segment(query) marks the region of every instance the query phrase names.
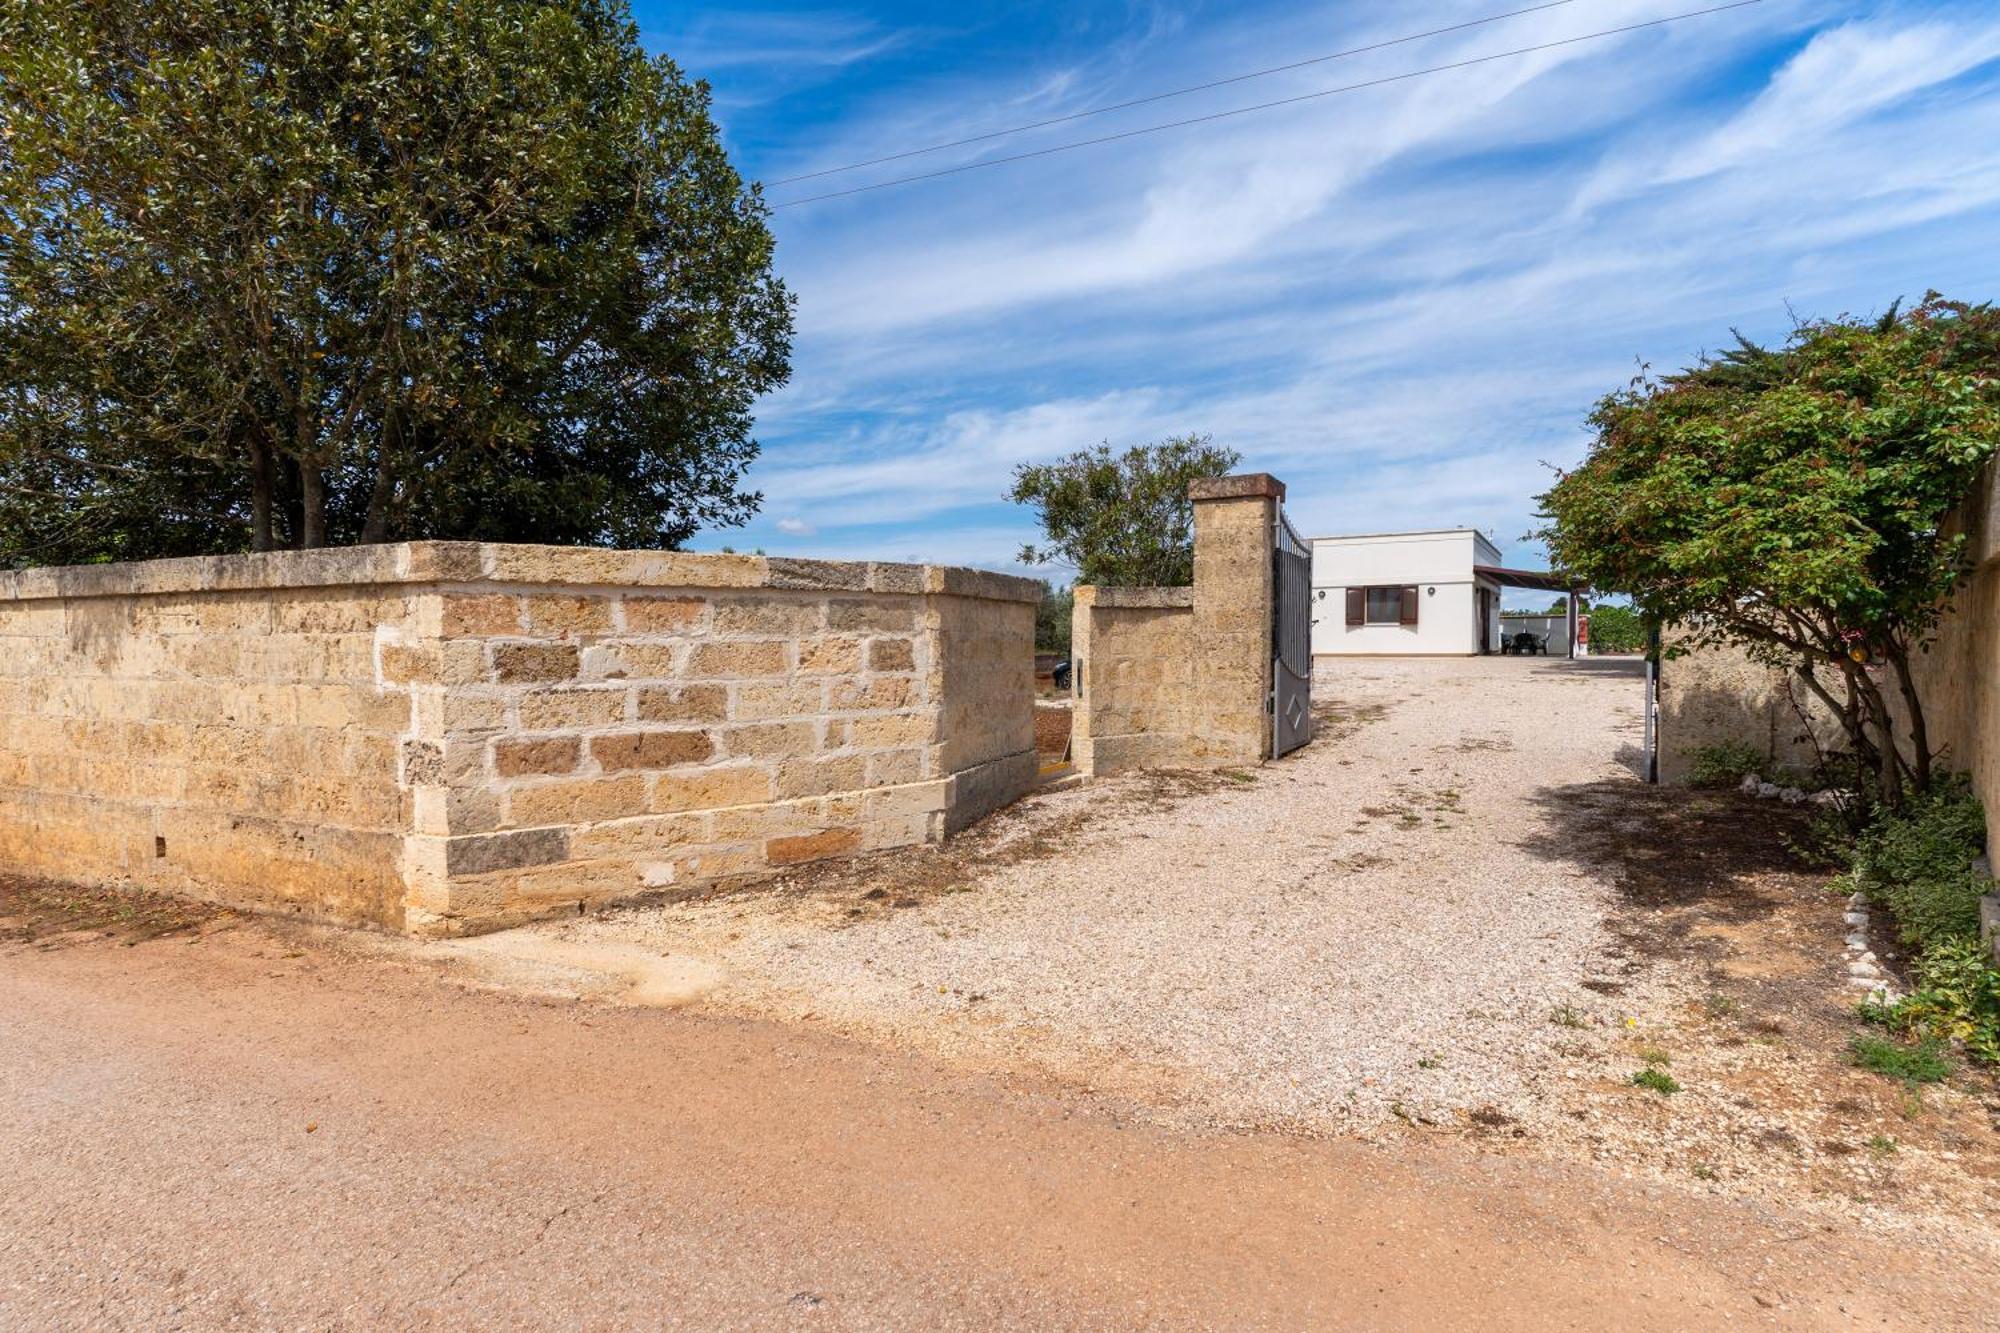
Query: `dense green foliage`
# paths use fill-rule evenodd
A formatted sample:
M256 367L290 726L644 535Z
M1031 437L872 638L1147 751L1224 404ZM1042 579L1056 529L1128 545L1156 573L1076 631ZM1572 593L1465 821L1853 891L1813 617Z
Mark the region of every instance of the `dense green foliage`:
M1872 779L1873 795L1892 806L1928 784L1933 756L1910 668L1966 571L1965 535L1946 520L2000 444L2000 311L1931 298L1919 307L1871 321L1839 320L1802 324L1778 350L1747 343L1661 381L1645 376L1599 403L1592 419L1597 435L1586 460L1541 497L1545 539L1558 566L1601 590L1630 593L1642 617L1687 632L1686 646L1727 640L1784 669L1840 718L1856 762Z
M1995 885L1972 865L1984 845L1984 809L1963 777L1948 774L1900 811L1881 810L1849 849L1847 882L1892 913L1903 941L1911 950L1917 990L1893 1006L1864 1008L1866 1016L1923 1038L1958 1041L1977 1059L2000 1064L2000 974L1988 945L1979 939L1978 899Z
M1892 913L1904 943L1918 953L1951 938L1977 935L1979 898L1991 885L1972 865L1984 844L1985 822L1981 804L1962 775L1942 775L1929 792L1913 796L1903 811L1880 811L1856 839L1848 854L1852 884Z
M1046 542L1022 547L1021 560L1029 564L1060 564L1075 568L1080 583L1111 586L1184 586L1193 582L1193 509L1188 486L1198 478L1226 475L1241 459L1237 452L1215 446L1207 435L1186 435L1132 448L1115 455L1108 443L1074 453L1053 463L1017 466L1008 499L1035 507Z
M1589 647L1593 654L1639 652L1647 645L1645 625L1638 613L1628 606L1610 604L1594 606L1589 611Z
M1044 582L1044 594L1037 607L1035 635L1035 646L1038 651L1069 654L1072 642L1072 617L1074 602L1073 590L1066 585L1058 589Z
M1960 1042L1971 1056L1987 1064L2000 1064L2000 967L1995 966L1989 946L1973 937L1959 936L1938 942L1917 959L1914 968L1917 989L1894 1005L1875 1011L1871 1016L1911 1034Z
M1766 771L1771 768L1763 751L1739 741L1724 741L1699 747L1691 752L1688 779L1689 785L1699 788L1733 788L1749 775L1774 776Z
M765 204L729 165L710 116L708 88L642 50L622 0L0 0L0 565L431 537L677 545L703 525L741 523L759 500L737 484L751 459L750 406L787 377L792 300L773 275Z

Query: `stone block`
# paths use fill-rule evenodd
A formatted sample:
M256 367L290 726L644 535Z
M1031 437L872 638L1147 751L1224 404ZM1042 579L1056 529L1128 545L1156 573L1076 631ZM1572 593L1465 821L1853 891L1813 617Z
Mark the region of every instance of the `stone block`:
M518 700L519 725L524 730L535 731L602 726L624 721L627 710L627 692L624 688L579 686L574 688L537 689L524 692Z
M502 637L522 634L524 623L518 599L510 595L498 594L448 595L442 598L440 632L445 637Z
M725 720L728 709L728 690L722 685L692 685L688 686L650 686L637 690L637 720L644 722L679 723L699 723Z
M860 672L863 660L862 640L854 638L821 638L804 641L798 647L798 669L801 674L813 675L834 674L851 674Z
M608 597L590 596L530 595L519 598L529 631L538 636L561 637L608 633L613 629L612 602Z
M497 739L492 743L494 770L501 778L567 774L575 771L581 762L581 740L573 735L533 737L508 737Z
M864 715L853 720L849 733L849 743L858 748L898 748L923 744L936 738L937 720L930 712Z
M629 595L623 599L624 628L631 633L685 633L694 631L700 624L707 603L702 599L693 597L652 597Z
M906 672L914 669L915 663L914 641L907 639L878 639L870 640L868 648L868 667L871 672Z
M694 730L657 730L593 736L590 740L590 753L605 772L663 769L705 761L715 753L714 741L710 732Z
M836 633L912 633L917 630L920 605L915 599L850 600L838 598L827 605L827 630Z
M819 682L789 682L774 684L748 684L738 687L731 717L739 721L756 721L803 717L816 717L823 711L825 690Z
M860 830L850 827L817 830L813 832L772 838L765 843L765 856L772 865L791 865L851 853L860 848L862 840Z
M580 670L580 652L575 644L522 643L500 643L491 645L493 679L501 683L546 682L576 679Z
M714 809L768 802L772 796L772 773L763 765L727 764L684 769L661 774L653 780L648 808L656 813Z
M673 679L679 675L687 650L674 642L635 642L621 641L593 646L585 651L583 673L588 678L614 680L641 679Z
M788 671L788 645L781 642L736 641L732 642L709 642L696 645L687 673L697 678L732 678L782 675Z
M905 677L884 677L864 681L838 680L833 682L828 695L828 708L836 712L859 711L882 711L903 709L917 702L917 682Z
M732 756L754 758L778 758L812 754L818 747L818 723L809 721L754 723L729 727L719 733L724 749Z
M516 827L584 823L648 813L649 807L646 780L640 775L599 778L562 778L515 788L506 795L507 822Z
M777 794L780 799L802 798L856 790L867 784L866 760L857 754L826 758L785 760L779 763L777 770Z
M869 585L870 565L858 562L845 562L773 557L768 560L768 585L777 588L843 590L865 590Z
M561 862L569 856L569 832L561 828L537 828L511 832L448 838L446 842L446 866L449 876L470 875Z
M823 606L815 601L776 600L767 595L755 597L726 597L715 600L712 616L713 631L719 635L735 635L755 637L797 637L815 635L821 630L825 614Z

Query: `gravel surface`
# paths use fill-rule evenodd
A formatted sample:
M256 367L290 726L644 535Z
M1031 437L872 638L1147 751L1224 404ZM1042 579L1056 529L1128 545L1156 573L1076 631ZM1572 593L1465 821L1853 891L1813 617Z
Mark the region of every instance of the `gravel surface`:
M1549 851L1548 793L1573 784L1631 780L1641 698L1636 662L1487 659L1322 662L1315 684L1322 711L1316 742L1275 765L1201 778L1132 777L1029 799L944 850L899 853L810 873L766 890L513 932L541 962L605 947L659 953L714 979L699 1002L727 1011L816 1021L839 1031L890 1037L957 1058L1024 1063L1107 1089L1131 1090L1203 1122L1325 1129L1397 1118L1432 1123L1470 1115L1532 1121L1550 1115L1557 1007L1587 1002L1610 901L1600 876ZM495 936L481 951L515 947Z

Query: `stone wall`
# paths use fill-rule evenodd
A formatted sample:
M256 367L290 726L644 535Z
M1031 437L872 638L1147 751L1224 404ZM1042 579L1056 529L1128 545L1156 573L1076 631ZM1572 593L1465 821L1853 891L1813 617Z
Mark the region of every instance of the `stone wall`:
M1273 552L1283 484L1262 473L1198 480L1189 488L1194 507L1194 586L1187 588L1077 587L1071 649L1078 663L1073 754L1080 771L1096 777L1133 768L1218 767L1257 763L1271 754L1270 699L1272 650Z
M1697 750L1726 742L1746 745L1764 755L1770 766L1810 772L1817 760L1815 737L1822 746L1840 748L1840 729L1803 687L1788 687L1785 674L1754 663L1737 647L1710 647L1668 657L1662 664L1659 686L1659 771L1662 782L1683 783L1690 775Z
M1031 691L1034 582L954 568L471 544L419 544L21 572L0 577L0 864L66 879L121 881L424 933L475 931L648 892L686 892L814 859L934 840L1016 796L1035 780Z
M1956 593L1934 641L1914 664L1932 744L1948 767L1969 773L1987 808L1989 846L2000 847L2000 471L1990 467L1952 523L1968 536L1969 578ZM1802 723L1786 698L1782 675L1752 665L1735 650L1707 650L1664 663L1661 688L1660 757L1663 781L1684 778L1694 749L1729 738L1753 744L1778 761L1809 768L1814 758L1808 727L1819 731L1825 744L1838 745L1839 727L1800 692L1809 721Z
M1071 758L1081 772L1100 776L1139 768L1170 767L1186 764L1194 681L1193 588L1128 588L1083 586L1076 589L1072 627L1072 648L1078 698L1087 702L1073 710Z

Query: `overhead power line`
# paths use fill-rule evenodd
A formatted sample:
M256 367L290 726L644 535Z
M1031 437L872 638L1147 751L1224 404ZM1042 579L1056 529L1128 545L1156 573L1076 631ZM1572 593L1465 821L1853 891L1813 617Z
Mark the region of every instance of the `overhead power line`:
M1558 48L1760 4L1764 0L1734 0L1728 3L1556 40L1213 113L901 177L772 204L773 211L979 170L1230 118Z
M1571 4L1576 0L1550 0L1544 3L1306 59L1015 126L768 181L766 185L779 186L834 175L1037 130L1321 64Z

